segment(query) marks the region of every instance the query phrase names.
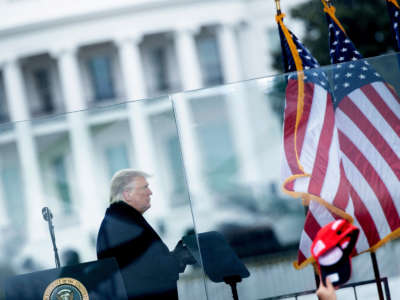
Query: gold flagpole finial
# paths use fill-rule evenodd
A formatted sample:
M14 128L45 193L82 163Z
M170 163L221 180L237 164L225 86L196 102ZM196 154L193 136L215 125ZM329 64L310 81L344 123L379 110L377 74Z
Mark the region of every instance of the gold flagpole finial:
M280 15L281 14L280 1L281 0L275 0L276 7L277 13L277 15Z

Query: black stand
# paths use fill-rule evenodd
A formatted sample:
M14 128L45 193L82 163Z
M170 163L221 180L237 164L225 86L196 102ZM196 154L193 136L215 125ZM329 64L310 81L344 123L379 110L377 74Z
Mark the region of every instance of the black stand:
M237 283L242 281L240 276L231 276L229 277L225 277L223 281L231 287L232 295L234 300L239 300L237 290Z
M224 282L230 286L234 300L239 300L237 289L237 283L242 281L242 279L250 276L250 274L246 267L241 261L222 235L215 231L201 233L197 236L200 247L200 252L199 250L195 234L183 237L183 242L187 247L192 255L200 265L202 265L207 276L214 282ZM199 254L199 253L201 253L201 258Z
M53 227L52 220L53 216L49 208L48 207L44 207L42 210L42 213L43 217L48 223L49 230L52 242L54 254L55 254L55 258L56 268L60 268L60 261L57 248L56 245L54 230L54 225Z

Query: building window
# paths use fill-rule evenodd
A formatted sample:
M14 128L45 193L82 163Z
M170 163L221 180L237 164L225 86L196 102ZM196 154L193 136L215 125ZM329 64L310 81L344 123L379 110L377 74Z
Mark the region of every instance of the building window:
M220 59L218 47L216 38L212 35L200 35L197 40L197 47L199 55L199 59L202 73L203 81L205 85L218 85L223 83L223 77Z
M48 69L38 69L34 71L33 70L33 75L35 87L37 95L40 105L40 111L46 113L50 113L54 111L54 107L52 94L51 89L51 83Z
M72 212L72 206L70 193L67 175L66 165L64 156L59 156L52 161L52 165L53 171L55 178L55 185L56 191L58 196L61 201L64 213L69 214Z
M105 151L109 174L109 178L110 178L119 170L127 168L130 166L126 147L125 145L121 144L122 145L113 146L106 149Z
M158 47L152 51L152 57L151 57L154 69L154 71L155 87L157 91L165 91L169 89L168 79L167 68L167 60L166 49L163 47Z
M26 225L26 213L25 209L23 185L21 181L21 178L19 170L17 167L9 166L11 167L6 167L1 170L1 178L3 186L3 190L6 208L11 223L19 230L23 230Z
M112 73L112 61L110 56L104 55L97 55L90 58L88 62L89 70L93 91L95 101L109 100L115 98L115 91Z

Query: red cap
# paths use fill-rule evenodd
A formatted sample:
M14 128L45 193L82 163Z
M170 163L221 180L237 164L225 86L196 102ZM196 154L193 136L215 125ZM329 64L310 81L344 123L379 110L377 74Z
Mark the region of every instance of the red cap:
M350 258L355 246L359 233L359 229L346 220L342 219L338 219L328 224L321 228L317 234L311 246L311 252L317 263L324 282L326 277L329 277L331 281L334 285L341 285L349 279L351 274L351 262Z
M359 233L359 229L344 219L340 219L327 224L321 228L317 234L312 244L311 248L311 252L313 256L316 260L323 254L336 246L346 246L340 248L344 249L351 245L340 245L341 243L352 242L353 249ZM350 240L347 238L350 237Z

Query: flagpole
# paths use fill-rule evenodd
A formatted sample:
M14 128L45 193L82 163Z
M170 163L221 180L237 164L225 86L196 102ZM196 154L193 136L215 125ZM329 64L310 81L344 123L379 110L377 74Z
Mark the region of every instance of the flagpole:
M277 15L280 15L281 14L280 1L281 0L274 0L275 2L276 7Z
M380 274L375 252L370 252L373 268L376 282L378 291L379 298L380 300L384 300L383 289L382 290L381 279Z

